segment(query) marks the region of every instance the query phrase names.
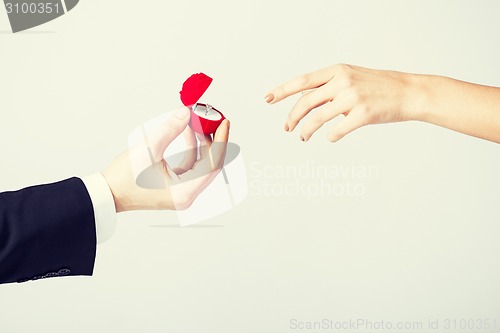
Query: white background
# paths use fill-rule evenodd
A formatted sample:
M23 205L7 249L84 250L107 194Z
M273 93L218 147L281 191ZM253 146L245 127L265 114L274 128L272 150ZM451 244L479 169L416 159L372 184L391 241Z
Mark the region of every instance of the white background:
M262 100L268 89L299 74L340 62L412 72L438 74L478 83L500 86L499 1L159 1L82 0L71 12L57 20L24 33L11 34L6 12L0 9L0 123L1 161L0 191L89 174L102 169L127 146L128 135L138 124L180 105L178 90L186 77L201 70L215 79L204 100L216 106L232 121L231 140L242 147L251 181L278 189L297 180L284 177L260 177L262 170L324 166L375 166L379 176L358 180L367 191L363 196L335 195L261 195L254 185L247 200L236 209L192 228L177 228L175 212L136 212L119 215L115 238L99 247L93 278L74 277L0 286L0 332L290 332L290 319L303 321L365 319L373 321L420 321L454 319L495 319L500 332L500 234L500 146L420 122L364 127L334 145L325 140L327 125L307 144L298 141L298 133L287 134L282 130L286 114L297 98L269 107ZM299 185L308 185L309 179L298 179ZM345 179L327 179L331 184Z

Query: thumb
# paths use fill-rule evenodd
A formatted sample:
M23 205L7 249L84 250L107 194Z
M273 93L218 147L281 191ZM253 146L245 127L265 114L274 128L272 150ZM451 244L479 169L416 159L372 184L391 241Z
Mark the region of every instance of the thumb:
M155 162L159 162L163 159L163 155L168 146L186 129L190 119L190 111L186 106L173 111L157 126L153 129L146 132L146 134L149 146Z

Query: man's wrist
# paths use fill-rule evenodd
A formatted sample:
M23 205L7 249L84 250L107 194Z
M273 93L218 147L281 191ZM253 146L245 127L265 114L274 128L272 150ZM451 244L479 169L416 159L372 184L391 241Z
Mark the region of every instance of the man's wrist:
M103 175L99 173L97 173L81 178L86 187L92 202L96 227L96 231L98 243L102 243L110 239L114 235L116 224L116 211L114 199L110 189Z

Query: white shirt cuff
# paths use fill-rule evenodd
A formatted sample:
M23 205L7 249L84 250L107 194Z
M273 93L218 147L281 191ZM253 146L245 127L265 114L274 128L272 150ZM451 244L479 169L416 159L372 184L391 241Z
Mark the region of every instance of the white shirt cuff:
M104 177L101 173L97 173L81 178L86 187L91 199L93 207L96 227L97 242L98 244L103 243L111 238L115 232L116 224L116 209L112 193Z

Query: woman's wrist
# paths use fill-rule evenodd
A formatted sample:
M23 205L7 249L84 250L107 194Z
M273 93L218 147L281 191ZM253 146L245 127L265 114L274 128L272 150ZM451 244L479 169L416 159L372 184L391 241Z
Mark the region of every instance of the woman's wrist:
M405 99L402 112L403 118L402 120L408 121L412 120L428 122L432 115L432 88L438 78L438 77L430 75L414 74L408 74L406 92L404 95Z

